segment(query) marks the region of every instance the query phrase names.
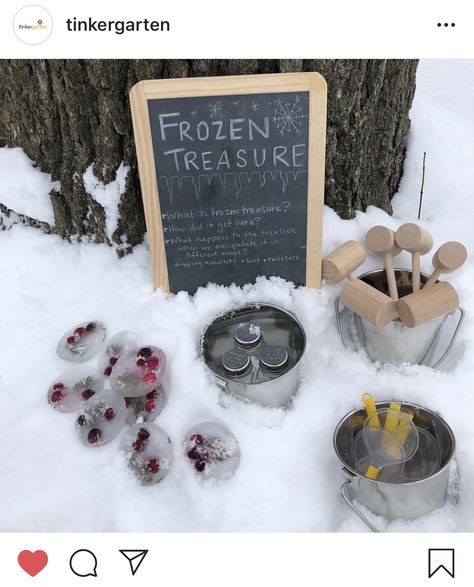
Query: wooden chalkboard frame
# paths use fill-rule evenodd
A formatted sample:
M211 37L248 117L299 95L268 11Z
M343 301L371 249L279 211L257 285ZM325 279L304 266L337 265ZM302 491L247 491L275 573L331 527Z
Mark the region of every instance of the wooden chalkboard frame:
M320 289L321 284L322 236L324 191L327 85L323 77L314 71L306 73L262 74L234 76L168 79L164 80L143 80L134 85L130 92L131 109L141 188L144 206L153 273L154 287L170 292L164 237L149 115L148 110L148 100L170 98L288 92L309 92L308 143L307 241L306 260L306 286Z

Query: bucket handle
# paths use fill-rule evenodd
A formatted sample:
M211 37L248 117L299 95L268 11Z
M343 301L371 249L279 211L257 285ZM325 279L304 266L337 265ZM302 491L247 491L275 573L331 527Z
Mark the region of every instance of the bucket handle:
M446 358L451 351L454 344L458 335L465 316L465 310L460 306L455 310L460 312L460 316L456 326L455 330L447 347L444 352L441 356L434 364L429 367L436 369ZM340 296L338 296L335 301L335 310L337 330L342 342L343 346L347 349L349 348L344 337L344 335L341 323L341 307Z
M349 487L351 483L351 479L346 479L341 487L340 491L342 496L345 501L354 512L368 527L372 532L376 533L380 532L367 518L363 513L355 504L349 493Z
M444 360L450 352L452 348L457 337L465 316L465 310L460 306L456 309L460 311L460 316L456 326L455 330L447 347L445 351L439 359L432 366L433 369L436 369Z

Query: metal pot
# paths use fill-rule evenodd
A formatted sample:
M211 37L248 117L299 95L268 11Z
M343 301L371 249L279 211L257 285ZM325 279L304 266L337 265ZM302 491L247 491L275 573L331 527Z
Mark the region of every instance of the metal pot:
M464 310L459 307L455 313L459 315L455 329L446 349L439 360L432 361L448 317L444 315L414 328L408 328L399 320L395 320L383 328L379 328L359 316L352 313L353 330L359 344L365 351L371 360L383 363L405 363L430 365L434 368L440 365L450 351L460 329L464 316ZM359 279L388 295L389 291L385 268L362 274ZM412 271L403 269L395 269L395 275L400 298L412 292ZM336 299L336 316L339 334L346 347L341 320L340 299ZM425 283L430 276L421 273L421 283Z
M205 328L201 337L201 353L206 365L212 373L218 385L223 391L264 406L275 407L287 406L297 389L300 369L300 362L304 352L306 342L303 327L293 314L277 306L265 303L253 303L231 309L218 315ZM239 324L250 322L262 331L265 345L273 345L284 348L288 354L283 372L271 372L265 369L258 368L258 358L251 356L254 368L243 375L233 375L225 370L222 361L224 354L235 345L234 333Z
M403 402L401 407L414 413L414 424L430 433L437 441L441 454L440 465L434 473L422 479L397 483L389 483L367 478L357 471L352 450L354 439L360 431L366 416L364 409L356 410L348 414L340 421L335 430L333 440L334 448L347 478L341 488L341 493L345 501L373 532L379 531L364 515L354 502L356 501L366 506L369 510L390 520L399 519L413 519L426 514L444 505L446 501L451 466L455 457L455 440L453 432L445 421L438 414L418 405ZM388 408L391 402L377 402L377 408Z

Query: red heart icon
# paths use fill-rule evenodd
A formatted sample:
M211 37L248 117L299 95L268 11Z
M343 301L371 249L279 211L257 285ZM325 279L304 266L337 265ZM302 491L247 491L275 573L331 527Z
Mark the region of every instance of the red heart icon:
M18 562L21 568L31 576L33 577L35 576L44 569L48 562L48 557L45 551L39 550L32 552L27 550L23 550L18 556Z

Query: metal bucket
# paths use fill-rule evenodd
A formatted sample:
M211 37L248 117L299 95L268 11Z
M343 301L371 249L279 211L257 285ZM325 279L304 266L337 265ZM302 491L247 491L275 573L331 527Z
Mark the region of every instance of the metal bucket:
M445 351L439 360L432 361L448 316L444 315L414 328L408 328L399 320L393 321L384 328L379 328L357 315L352 313L355 336L371 360L383 363L400 363L423 364L436 368L443 361L450 351L461 326L464 315L463 308L457 308L458 320L453 335ZM363 274L358 278L388 295L389 291L385 268ZM395 275L400 298L412 292L412 272L408 270L395 269ZM345 345L341 320L340 298L336 299L336 315L338 330ZM421 282L425 283L430 276L421 273Z
M253 303L231 309L218 315L205 328L201 337L201 355L222 390L246 400L270 407L282 407L288 404L296 391L298 385L301 359L305 350L306 340L302 325L292 313L273 305L265 303ZM234 377L226 372L222 363L223 354L234 346L234 333L239 324L250 322L261 330L266 344L285 348L288 353L288 361L284 372L271 374L258 370L244 377Z
M414 481L406 481L398 483L390 483L370 479L360 474L356 468L353 452L354 440L362 428L366 415L364 409L356 410L348 414L340 421L335 430L333 440L334 448L347 478L340 489L344 499L353 510L366 524L373 531L378 531L357 506L355 501L366 506L369 510L389 520L400 519L414 519L443 506L446 503L451 466L455 456L455 440L453 432L448 425L438 414L420 406L404 402L402 408L413 412L415 425L429 432L437 441L441 454L440 464L437 471L425 478ZM391 402L377 402L377 408L388 408Z

